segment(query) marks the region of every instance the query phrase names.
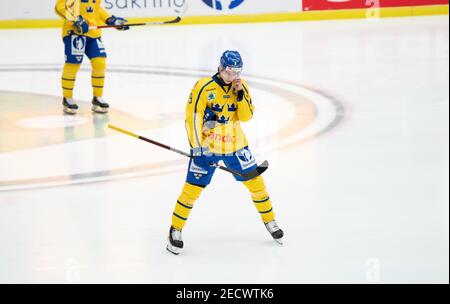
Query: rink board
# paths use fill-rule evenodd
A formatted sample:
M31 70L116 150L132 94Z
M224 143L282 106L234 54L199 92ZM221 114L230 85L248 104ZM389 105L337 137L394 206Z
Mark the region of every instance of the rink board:
M374 18L419 16L436 15L449 15L449 5L431 5L429 6L386 7L378 9L376 13L366 9L318 10L320 11L308 11L292 13L249 14L243 15L228 15L206 16L187 16L177 25L208 24L241 23L276 22L301 21L325 20ZM22 19L20 20L0 20L0 29L29 28L56 28L61 26L62 22L58 20L46 19L38 19L32 20ZM129 18L130 22L146 22L164 19L165 18L169 19L174 17L166 16L168 17L134 18Z

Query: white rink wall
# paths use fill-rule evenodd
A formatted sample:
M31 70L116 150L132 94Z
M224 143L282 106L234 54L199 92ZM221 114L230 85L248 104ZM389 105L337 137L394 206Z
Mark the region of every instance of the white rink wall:
M207 0L103 0L103 6L113 14L129 17L143 17L164 16L173 15L175 11L182 7L188 2L189 8L185 15L194 16L227 15L274 13L300 12L302 9L302 0L221 0L217 1ZM16 0L14 1L0 0L0 20L33 19L59 19L54 12L55 0ZM218 1L222 6L215 5Z

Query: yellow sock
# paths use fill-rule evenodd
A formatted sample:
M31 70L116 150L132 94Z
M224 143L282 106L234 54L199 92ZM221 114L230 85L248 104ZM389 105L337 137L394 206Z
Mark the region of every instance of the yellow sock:
M75 85L76 79L77 74L80 68L80 64L77 64L65 63L63 70L61 83L62 83L63 96L67 99L69 99L73 98L73 90Z
M204 188L187 183L185 183L182 192L177 201L174 212L172 216L172 226L178 230L182 230L186 222L193 207L195 201L197 200Z
M92 78L93 96L96 97L102 97L103 95L104 85L105 81L106 63L106 58L104 57L99 57L91 59L92 73Z
M262 177L258 175L258 177L248 181L242 183L249 189L249 190L256 208L260 214L262 219L264 223L272 222L275 218L275 217L269 195L268 194Z

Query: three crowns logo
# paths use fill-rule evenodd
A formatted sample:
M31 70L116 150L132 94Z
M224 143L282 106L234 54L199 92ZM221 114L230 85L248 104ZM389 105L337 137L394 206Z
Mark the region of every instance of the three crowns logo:
M222 112L225 106L222 106L222 108L219 104L215 104L214 106L213 104L212 110L216 112Z
M222 112L225 107L225 105L221 106L219 104L215 104L212 106L212 110L216 112ZM237 110L237 106L234 104L228 105L230 104L226 104L227 106L228 112L236 112Z
M228 123L230 119L229 117L227 118L223 115L219 118L218 118L217 122L222 124L226 124Z
M228 110L230 112L234 112L238 109L237 108L235 104L233 104L231 106L227 104Z

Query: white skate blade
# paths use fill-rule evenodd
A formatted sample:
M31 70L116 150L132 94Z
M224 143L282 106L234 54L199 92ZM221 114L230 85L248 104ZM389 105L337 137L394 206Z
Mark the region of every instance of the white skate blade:
M92 110L93 112L103 114L108 113L108 108L103 108L99 106L94 106L96 105L92 106Z
M282 238L280 239L274 239L275 243L276 242L280 245L284 245Z
M166 248L168 251L175 255L179 255L181 253L181 249L177 247L172 246L170 243L169 243Z
M63 111L65 114L73 115L77 114L77 110L71 109L67 107L65 107L64 106Z

